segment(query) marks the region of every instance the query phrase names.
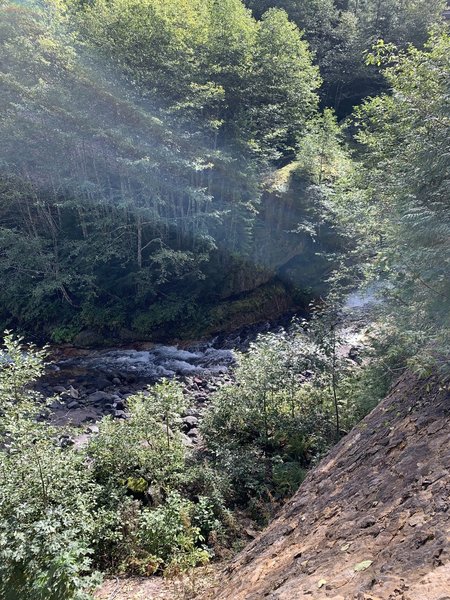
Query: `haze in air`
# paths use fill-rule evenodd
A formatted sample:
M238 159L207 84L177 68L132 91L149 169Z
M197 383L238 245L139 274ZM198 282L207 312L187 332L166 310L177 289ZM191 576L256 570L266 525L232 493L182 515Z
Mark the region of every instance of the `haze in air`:
M450 596L446 499L450 468L443 432L448 421L450 257L449 164L449 6L439 0L48 0L29 2L0 1L0 318L3 342L0 359L0 600L61 600L103 598L207 599L312 598L387 600L400 592L404 600Z

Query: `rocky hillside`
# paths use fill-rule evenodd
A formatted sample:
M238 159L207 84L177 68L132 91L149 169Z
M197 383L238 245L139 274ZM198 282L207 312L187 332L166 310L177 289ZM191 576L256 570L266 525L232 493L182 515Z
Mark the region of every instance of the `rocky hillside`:
M307 478L298 492L284 508L277 519L229 565L218 589L211 595L217 600L302 600L450 600L450 400L448 388L431 379L420 381L408 374L400 379L386 399L328 455Z

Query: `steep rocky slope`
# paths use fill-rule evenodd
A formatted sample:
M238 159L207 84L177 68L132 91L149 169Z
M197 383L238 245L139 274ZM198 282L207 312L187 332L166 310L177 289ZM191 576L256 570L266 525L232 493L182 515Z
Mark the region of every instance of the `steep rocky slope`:
M450 600L450 400L448 388L431 379L422 381L408 374L400 379L386 399L328 455L307 478L296 495L284 508L277 519L228 566L220 585L209 597L218 600L321 600L327 598L341 600Z

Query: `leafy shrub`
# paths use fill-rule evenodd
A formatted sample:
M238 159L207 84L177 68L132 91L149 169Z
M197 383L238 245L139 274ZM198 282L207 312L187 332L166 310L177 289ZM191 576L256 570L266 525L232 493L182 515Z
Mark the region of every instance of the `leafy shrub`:
M145 528L148 537L148 524L152 519L143 516L150 510L146 507L164 508L169 494L179 486L183 478L187 453L183 445L179 431L180 413L184 406L184 399L180 385L175 382L163 381L147 392L129 398L129 419L115 420L109 417L104 418L99 425L99 433L91 440L87 449L95 479L101 486L101 501L104 512L103 533L96 549L97 560L103 567L147 574L162 565L169 553L158 554L155 548L143 541L141 527Z
M208 561L209 556L207 550L198 546L205 541L201 533L200 527L194 525L193 518L197 509L196 505L188 500L182 498L178 492L171 492L163 505L153 510L143 510L141 517L141 521L139 530L142 547L154 556L157 563L169 566L175 559L178 565L184 562L194 564ZM202 512L207 505L201 502L200 507Z
M51 338L53 342L57 343L68 343L73 342L74 339L80 331L78 326L73 322L70 326L59 326L52 329L51 334Z
M97 579L91 572L92 543L96 533L96 503L98 490L85 463L83 455L70 448L62 448L56 443L57 431L37 419L45 407L41 398L27 387L42 374L44 353L33 348L22 349L21 342L8 334L5 338L5 346L0 355L0 405L2 413L2 422L0 429L0 599L28 598L35 600L83 599L88 597L88 591Z
M296 491L306 476L306 471L298 462L292 461L290 462L283 462L278 465L275 465L273 471L273 482L278 494L282 497L290 496Z
M367 415L387 394L392 384L404 371L410 364L410 359L417 351L417 346L413 345L410 337L387 319L381 323L373 324L373 330L366 344L366 349L363 356L364 364L359 368L348 371L339 384L341 397L345 400L342 407L343 426L347 431Z
M125 420L114 420L110 417L103 418L99 426L99 434L90 441L88 453L92 461L95 478L106 489L121 488L125 491L146 493L150 486L170 489L180 478L184 467L185 451L178 429L180 421L180 412L185 404L180 385L174 382L164 381L154 386L151 391L129 398L129 418Z
M232 537L236 532L237 526L233 514L229 508L233 494L233 490L229 476L225 473L216 469L202 455L196 455L185 471L184 480L180 489L184 496L196 503L194 522L200 529L201 533L205 540L215 545L220 544L226 545L230 543Z
M319 350L298 327L291 333L283 332L261 336L245 355L240 355L236 373L237 385L224 387L214 396L213 404L206 414L202 426L202 432L217 469L222 469L231 479L235 493L235 500L239 503L248 501L253 496L266 492L274 493L285 463L290 465L291 481L301 481L303 470L324 452L333 438L332 413L328 399L329 393L320 376L311 383L305 382L304 373L309 369L325 365ZM295 484L285 486L284 482L282 486L286 494ZM298 469L298 478L292 475L295 464ZM273 474L276 467L277 477Z
M96 580L88 576L91 571L92 545L96 530L95 505L97 490L85 466L83 457L70 450L62 449L45 440L27 442L22 438L16 445L15 452L1 453L0 461L2 474L0 497L0 557L0 598L27 598L39 600L55 600L87 597L87 591Z
M181 414L185 407L185 400L180 383L164 380L145 392L129 398L129 419L119 421L106 418L100 423L98 435L92 439L87 450L95 480L101 485L100 498L102 509L102 534L96 546L96 559L103 568L147 575L159 570L173 569L180 570L205 562L209 555L203 547L211 534L224 538L225 523L232 523L225 506L226 482L206 464L198 465L190 450L184 447L180 433Z

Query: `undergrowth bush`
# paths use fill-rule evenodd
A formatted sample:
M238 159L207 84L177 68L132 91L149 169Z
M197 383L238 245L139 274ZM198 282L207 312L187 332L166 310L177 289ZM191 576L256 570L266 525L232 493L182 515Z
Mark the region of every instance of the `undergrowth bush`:
M149 390L129 399L129 419L123 420L103 419L99 426L99 433L90 441L87 451L95 479L101 486L101 501L104 514L104 531L96 547L96 557L103 568L141 574L150 574L158 570L170 569L172 564L182 565L205 561L209 555L203 546L214 529L219 536L223 529L219 518L227 516L217 475L203 466L201 477L189 450L184 447L180 430L181 420L180 415L185 407L185 401L180 384L164 380Z
M51 426L44 417L46 403L30 386L43 373L45 352L24 345L8 333L0 358L0 523L0 599L63 600L86 600L99 580L97 569L149 575L157 571L175 574L208 561L213 552L207 548L207 541L223 535L226 521L231 522L223 500L228 484L207 466L200 468L183 444L180 429L180 414L186 405L180 384L164 381L148 391L129 399L129 418L125 420L102 419L98 432L84 448L60 444L62 430Z
M339 349L344 340L340 339L340 317L337 306L332 311L325 307L308 322L294 322L289 330L260 336L247 353L238 355L238 365L235 372L236 385L225 386L214 395L212 405L206 413L201 428L214 467L228 476L232 483L234 504L254 507L256 502L275 502L295 492L310 467L315 465L328 449L368 413L386 394L393 380L405 367L408 353L404 341L378 329L372 339L366 340L367 348L360 353L357 361L351 360Z
M224 386L214 397L212 405L206 414L202 424L202 432L216 468L225 472L230 478L233 485L235 503L242 504L259 495L272 494L282 497L295 490L303 476L304 470L323 454L333 439L333 418L325 384L319 375L310 382L305 378L305 373L311 373L318 368L324 369L324 358L319 350L301 330L300 326L294 326L291 333L283 332L261 336L250 348L246 354L239 355L236 373L237 385Z
M2 415L0 433L0 599L5 600L24 598L38 600L84 599L97 578L91 571L92 545L96 535L96 517L98 488L82 454L57 444L57 431L38 419L46 407L41 398L27 387L43 372L44 352L31 347L24 351L20 343L9 334L5 338L5 347L0 353L0 407Z
M264 525L284 498L295 492L311 466L315 465L336 440L336 425L339 421L339 437L349 430L385 393L389 384L407 362L407 348L402 340L393 340L387 330L376 338L383 352L373 344L374 355L364 368L335 354L336 338L333 328L331 341L325 338L327 327L306 330L304 323L295 323L290 331L260 336L247 353L239 355L235 384L224 386L213 397L200 425L204 443L196 451L184 445L181 424L187 401L180 383L165 380L129 399L127 419L103 418L98 431L84 447L61 445L62 430L52 427L44 417L48 405L30 386L43 373L45 352L24 346L8 333L0 359L0 570L0 600L27 598L33 600L86 599L99 579L97 571L143 575L162 573L174 576L206 562L225 547L233 546L239 534L238 520L243 516Z

